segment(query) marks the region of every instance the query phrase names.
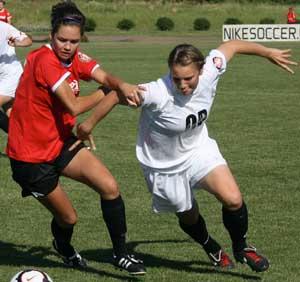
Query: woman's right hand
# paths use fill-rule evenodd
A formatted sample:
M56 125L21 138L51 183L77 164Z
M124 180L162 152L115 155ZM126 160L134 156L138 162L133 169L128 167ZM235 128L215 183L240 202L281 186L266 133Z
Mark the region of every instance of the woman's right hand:
M129 106L136 107L140 106L142 102L143 91L145 91L145 88L141 86L137 85L133 85L125 82L121 85L120 89Z

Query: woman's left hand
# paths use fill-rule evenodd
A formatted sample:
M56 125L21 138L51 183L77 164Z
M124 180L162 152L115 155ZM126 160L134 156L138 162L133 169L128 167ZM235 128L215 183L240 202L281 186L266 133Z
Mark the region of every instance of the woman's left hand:
M291 56L291 49L280 50L280 49L273 48L269 48L269 50L268 59L273 63L279 66L285 70L293 74L294 74L294 71L288 66L291 65L298 65L298 63L290 60L289 59Z
M87 122L82 122L84 123L79 123L77 126L77 137L80 139L76 142L87 141L86 140L88 141L90 145L88 148L88 149L92 149L94 151L96 150L96 146L94 140L94 139L91 133L91 130ZM76 148L76 143L71 146L75 145Z

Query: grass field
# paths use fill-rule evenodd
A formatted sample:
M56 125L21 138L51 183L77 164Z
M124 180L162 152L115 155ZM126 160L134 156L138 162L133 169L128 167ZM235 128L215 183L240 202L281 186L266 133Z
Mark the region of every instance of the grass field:
M299 149L300 130L299 115L299 72L292 76L269 63L265 59L246 56L237 56L231 63L220 82L214 106L208 122L210 135L217 140L222 151L237 179L249 208L249 241L256 245L271 260L271 267L266 273L260 274L253 273L248 267L238 264L234 270L227 271L219 270L211 266L204 252L178 228L175 215L156 215L151 212L151 201L135 156L135 141L139 111L120 106L116 107L110 115L98 125L94 132L97 145L96 153L107 165L118 180L126 206L128 225L128 245L144 260L148 272L146 276L140 279L129 277L126 273L115 270L111 263L111 244L101 214L95 193L82 185L66 179L62 181L78 213L79 221L75 229L73 243L89 263L88 271L79 271L65 268L51 247L51 236L49 227L51 216L33 198L21 199L19 187L11 180L8 160L5 155L0 155L0 218L1 222L0 235L0 282L7 282L18 270L34 267L44 270L57 282L132 281L203 281L226 282L243 281L294 282L299 281L299 207L300 197L299 170L300 166ZM92 42L82 45L82 49L92 56L100 60L106 70L118 75L131 82L144 82L156 79L166 72L166 56L174 44L164 43L147 44L142 42ZM231 254L229 237L222 225L220 204L204 191L200 191L196 194L202 212L206 219L210 231L222 244L225 250ZM202 47L205 54L216 45L213 38L205 43L201 37L196 37L190 42ZM279 43L270 45L283 48L292 47L296 59L300 61L300 52L298 44ZM87 93L95 88L96 84L82 84L82 92ZM4 150L6 138L0 131L0 149ZM20 57L24 58L25 50L21 50Z

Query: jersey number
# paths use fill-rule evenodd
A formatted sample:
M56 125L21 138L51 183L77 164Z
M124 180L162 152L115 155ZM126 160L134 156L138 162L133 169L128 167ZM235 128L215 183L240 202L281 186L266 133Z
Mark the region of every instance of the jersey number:
M199 126L206 120L207 116L207 112L206 110L202 110L198 112L198 118L196 115L192 114L188 116L187 115L186 122L186 129L195 128L197 126Z

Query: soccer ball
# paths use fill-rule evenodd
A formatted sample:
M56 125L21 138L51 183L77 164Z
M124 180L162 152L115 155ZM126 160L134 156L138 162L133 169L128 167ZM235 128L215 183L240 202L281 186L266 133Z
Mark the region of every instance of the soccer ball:
M53 282L53 280L49 277L47 273L37 270L32 269L28 269L17 273L11 280L10 282Z

